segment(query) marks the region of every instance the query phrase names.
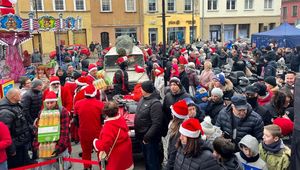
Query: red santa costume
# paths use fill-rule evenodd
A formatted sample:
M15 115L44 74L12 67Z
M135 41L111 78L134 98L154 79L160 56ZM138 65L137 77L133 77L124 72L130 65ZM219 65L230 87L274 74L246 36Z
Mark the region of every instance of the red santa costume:
M184 48L182 48L181 51L181 55L178 59L179 64L185 65L188 64L188 51Z
M93 142L94 147L98 153L102 151L106 153L108 160L107 159L108 162L106 168L108 170L126 170L133 169L133 165L132 148L131 140L129 136L128 131L129 130L126 124L126 122L124 118L118 114L116 117L107 118L105 121L104 125L100 134L99 139L95 139ZM125 156L119 156L121 155L127 155Z
M97 66L94 64L89 64L88 69L89 72L87 76L86 75L87 79L87 83L90 85L94 84L93 83L96 79L96 77L92 76L90 73L95 70L97 70Z
M85 88L88 86L86 77L79 77L75 82L77 86L78 87L74 90L73 105L74 107L76 103L76 102L85 98L84 94L85 92ZM75 143L79 141L78 127L75 124L74 119L72 122L71 120L71 125L70 129L71 135L71 141L74 141ZM73 115L72 115L73 117L75 116Z
M76 102L74 109L74 114L77 114L79 119L79 128L78 133L79 131L80 142L82 149L82 159L85 160L91 160L91 153L93 148L92 144L94 139L98 136L100 132L102 127L101 122L101 117L104 106L103 102L100 101L95 98L97 91L93 85L89 85L89 86L85 88L85 96L86 98ZM84 168L88 168L92 165L86 164L84 164Z
M64 106L69 112L72 111L73 104L72 100L72 96L71 92L67 89L66 90L63 86L59 85L58 89L51 86L55 84L60 84L59 77L55 76L52 76L50 79L50 83L49 88L46 89L43 94L43 100L45 100L45 98L49 91L51 91L55 92L58 98L59 99L58 104Z

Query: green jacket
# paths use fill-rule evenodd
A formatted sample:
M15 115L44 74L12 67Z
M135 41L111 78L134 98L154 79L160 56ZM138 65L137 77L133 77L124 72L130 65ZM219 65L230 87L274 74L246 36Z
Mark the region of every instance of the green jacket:
M259 150L260 158L266 162L268 169L269 170L285 170L289 169L290 160L291 152L290 148L284 145L282 149L277 153L272 153L263 149L262 144L259 144Z

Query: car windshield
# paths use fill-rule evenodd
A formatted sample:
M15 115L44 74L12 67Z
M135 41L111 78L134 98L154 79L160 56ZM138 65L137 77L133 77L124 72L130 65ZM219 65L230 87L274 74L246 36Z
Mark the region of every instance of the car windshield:
M142 55L130 55L132 56L128 56L128 62L129 60L128 67L129 68L134 68L135 64L138 64L140 66L144 66L144 62L143 57ZM117 69L119 68L117 64L116 63L117 58L118 60L118 56L105 56L105 60L104 61L105 65L105 69Z

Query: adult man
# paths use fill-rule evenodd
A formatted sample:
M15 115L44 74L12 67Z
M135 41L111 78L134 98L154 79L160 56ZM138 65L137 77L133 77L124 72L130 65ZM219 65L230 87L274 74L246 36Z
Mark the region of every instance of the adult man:
M64 106L69 112L72 111L73 104L72 101L72 96L69 90L64 88L65 87L61 86L59 79L57 76L52 76L50 79L50 84L49 88L45 90L43 96L43 100L45 100L46 95L51 91L52 91L57 95L58 99L58 105L60 106Z
M93 147L93 140L99 136L102 127L101 122L101 117L104 106L103 102L100 101L95 98L97 91L93 85L89 85L89 86L85 88L85 99L80 100L75 104L74 109L74 115L78 115L79 123L79 138L82 150L82 159L85 160L91 160L91 154ZM84 168L87 169L91 169L91 165L87 164L84 164Z
M68 82L68 81L70 82L74 82L76 78L76 77L80 77L80 73L78 73L75 69L74 71L74 67L70 64L67 66L66 77L65 81Z
M127 56L122 56L124 57L119 57L116 62L120 69L116 71L113 78L114 92L115 96L117 94L120 94L125 95L129 93L129 92L128 74L126 70L128 67L128 60Z
M295 89L294 87L295 83L296 73L292 71L288 71L285 77L285 85L282 89L286 92L289 93L294 94L294 89Z
M253 136L258 140L261 140L263 135L263 122L261 118L257 113L253 111L251 106L247 102L247 100L245 96L241 95L235 95L231 98L232 104L221 110L217 119L216 126L220 127L223 132L225 137L227 138L231 138L236 145L236 146L245 135L249 134Z
M160 160L159 158L160 152L159 146L161 142L161 137L162 135L161 130L163 121L163 117L162 106L160 102L158 93L156 92L152 81L146 81L142 83L142 90L143 98L139 101L136 112L135 121L134 120L136 136L142 143L143 152L146 166L146 170L160 170Z
M7 150L8 162L8 168L14 168L26 165L32 163L28 154L28 146L30 142L31 138L31 130L25 117L22 111L22 106L18 103L21 101L20 90L14 88L9 90L4 98L0 100L0 121L4 122L9 128L13 143Z
M219 88L213 88L211 92L211 100L209 101L205 111L205 114L211 117L212 123L213 124L215 124L218 116L220 112L224 107L223 95L223 91Z
M29 124L32 125L33 125L34 120L37 118L40 111L41 107L43 103L42 99L43 95L42 93L43 83L41 80L37 79L36 79L32 81L32 85L30 90L25 93L22 97L21 101L23 108L23 113L26 117Z
M97 78L96 79L97 71L97 66L94 64L89 64L88 68L88 72L89 72L87 76L86 75L88 82L89 85L93 84L93 80L94 82Z
M170 89L170 90L166 95L163 102L163 112L165 117L163 125L164 125L162 130L163 134L163 136L165 136L167 132L169 123L172 118L170 106L174 104L176 102L185 98L190 98L190 95L187 93L186 92L180 81L177 77L172 77L174 78L171 78L169 83Z
M251 106L253 110L261 116L265 126L273 123L271 121L272 117L272 116L270 112L263 107L259 105L257 99L258 101L258 90L254 85L250 85L246 87L245 93L247 100L247 101Z
M38 49L35 49L33 54L32 55L32 63L35 64L42 64L42 56Z

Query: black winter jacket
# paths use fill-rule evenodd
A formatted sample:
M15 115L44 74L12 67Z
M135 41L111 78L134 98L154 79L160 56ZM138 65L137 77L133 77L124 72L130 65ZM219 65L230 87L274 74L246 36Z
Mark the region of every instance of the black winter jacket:
M187 74L185 71L179 74L179 78L180 80L182 85L187 93L189 93L189 79Z
M234 127L234 116L232 112L232 105L230 105L221 110L217 119L216 126L220 127L223 132L228 134L236 145L236 146L245 135L249 134L253 136L259 141L262 139L264 125L261 116L252 110L252 108L250 104L248 104L248 107L246 117L240 120L240 121L237 126L238 127Z
M212 150L208 147L207 146L203 146L202 150L198 152L202 152L196 157L189 157L183 154L183 149L181 148L178 149L175 161L174 170L222 170L224 169L217 161L213 156L212 154Z
M136 114L134 123L135 125L135 132L138 139L143 140L148 143L151 142L156 142L161 140L161 135L162 137L161 131L163 120L162 104L161 103L159 99L160 96L155 92L150 95L151 96L145 97L143 97L139 102L137 106Z
M224 168L225 166L226 170L244 170L244 168L240 161L238 159L234 154L230 159L226 160L223 162L222 161Z
M216 123L218 115L219 115L220 111L224 108L224 104L223 99L219 99L221 100L217 102L216 103L211 101L209 101L205 111L205 114L211 117L212 123L214 125Z
M180 136L180 135L179 131L178 134L169 138L168 149L167 147L168 154L167 152L168 158L168 160L166 166L166 170L173 170L174 168L175 161L177 152L177 150L175 146Z
M265 107L260 106L257 102L255 106L251 106L253 107L253 111L254 111L260 115L263 121L264 125L265 126L271 124L272 124L272 120L271 122L272 116L269 110L264 108Z
M264 70L264 78L268 77L269 76L274 76L275 78L276 74L277 64L275 61L269 61L267 65Z
M34 120L37 118L39 113L41 109L41 107L43 103L42 96L43 98L42 92L41 92L37 90L31 89L22 96L22 100L21 101L23 108L23 113L27 119L29 124L33 125Z
M181 89L179 93L175 94L174 95L171 91L167 92L167 93L164 99L163 104L163 113L165 117L164 119L163 128L163 136L165 136L168 129L168 125L170 121L172 118L170 106L174 104L176 102L185 98L191 98L191 96L183 89Z
M24 115L22 112L22 107L19 103L15 104L11 103L6 97L1 100L0 101L0 121L5 123L8 127L9 128L12 139L12 145L7 150L10 155L16 151L16 147L27 145L31 140L31 136L32 132Z
M116 71L114 75L113 81L114 85L114 91L115 95L118 94L120 94L124 95L129 94L127 93L131 91L129 89L128 74L126 70L122 70L120 69ZM124 84L124 89L123 86L123 82Z

